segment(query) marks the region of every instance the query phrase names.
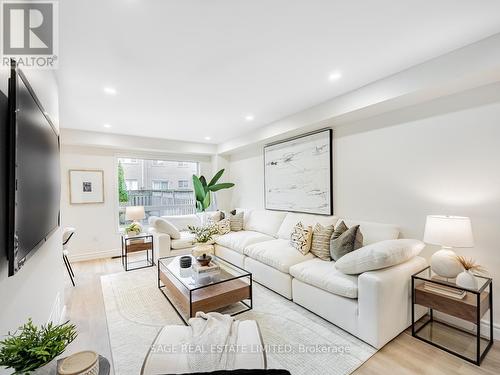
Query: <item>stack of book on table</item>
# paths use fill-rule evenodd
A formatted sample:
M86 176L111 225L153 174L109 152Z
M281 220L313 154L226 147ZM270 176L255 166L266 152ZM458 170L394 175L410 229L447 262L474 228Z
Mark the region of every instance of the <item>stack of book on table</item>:
M199 281L207 279L208 280L219 275L220 273L220 269L218 265L212 262L208 265L206 266L202 266L198 263L194 261L192 267L195 278Z
M466 291L464 290L458 289L440 284L429 282L425 282L424 285L424 289L431 292L436 293L450 297L458 299L463 299L466 295Z

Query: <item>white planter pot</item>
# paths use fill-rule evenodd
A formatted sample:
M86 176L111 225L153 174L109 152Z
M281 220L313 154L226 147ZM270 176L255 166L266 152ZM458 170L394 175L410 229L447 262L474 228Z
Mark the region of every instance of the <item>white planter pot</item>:
M461 287L469 289L476 290L478 289L478 285L477 280L473 273L469 270L465 270L459 274L456 279L456 284Z
M192 250L192 255L195 257L202 256L203 254L212 255L214 254L214 247L213 242L211 243L201 243L195 244L195 245Z

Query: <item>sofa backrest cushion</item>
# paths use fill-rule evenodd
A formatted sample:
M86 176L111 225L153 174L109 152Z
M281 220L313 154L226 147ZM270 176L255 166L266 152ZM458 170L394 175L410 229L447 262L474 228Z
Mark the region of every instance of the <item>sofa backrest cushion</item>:
M380 241L397 239L399 236L399 229L396 225L362 221L352 220L348 219L340 218L338 222L339 223L343 220L349 228L355 225L360 225L360 230L363 237L363 244L364 246L375 243Z
M272 236L277 238L277 234L280 227L286 215L286 212L264 210L262 209L256 209L246 212L244 223L244 229L247 230L254 231Z
M364 272L371 271L393 266L407 261L418 255L426 245L422 241L414 239L397 239L395 240L386 240L371 244L349 253L340 258L335 264L335 268L345 274L360 274Z
M338 219L336 216L328 216L307 214L295 213L286 213L282 223L277 232L278 238L289 240L294 227L298 222L302 222L305 227L310 226L314 227L318 223L324 226L335 225Z
M183 231L188 230L187 226L200 226L201 224L201 220L198 215L194 214L190 214L192 215L180 215L162 216L161 218L165 219L175 226L179 231Z

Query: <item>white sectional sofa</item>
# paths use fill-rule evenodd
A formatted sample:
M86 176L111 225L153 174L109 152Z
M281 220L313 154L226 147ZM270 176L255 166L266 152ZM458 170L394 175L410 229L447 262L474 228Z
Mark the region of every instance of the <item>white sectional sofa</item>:
M326 319L379 349L411 324L410 284L411 275L426 266L426 259L416 256L400 264L374 271L365 272L358 275L347 275L336 269L334 261L323 261L310 253L303 255L289 244L290 235L294 225L300 221L307 226L319 223L323 225L335 224L342 220L349 226L359 224L364 238L364 245L370 245L381 241L397 239L399 235L399 229L392 225L350 220L333 216L325 216L258 210L244 210L244 230L216 237L215 254L251 272L254 280ZM424 311L416 311L419 316Z

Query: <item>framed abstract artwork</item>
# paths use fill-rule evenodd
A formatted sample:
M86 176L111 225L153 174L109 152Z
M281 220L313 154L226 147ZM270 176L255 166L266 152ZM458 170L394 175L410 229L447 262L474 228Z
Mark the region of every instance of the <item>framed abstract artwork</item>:
M327 215L333 215L333 180L332 165L333 161L332 138L332 129L325 129L266 145L264 148L265 188L265 209Z
M73 170L69 170L70 198L70 204L81 204L104 203L104 174L103 170Z

